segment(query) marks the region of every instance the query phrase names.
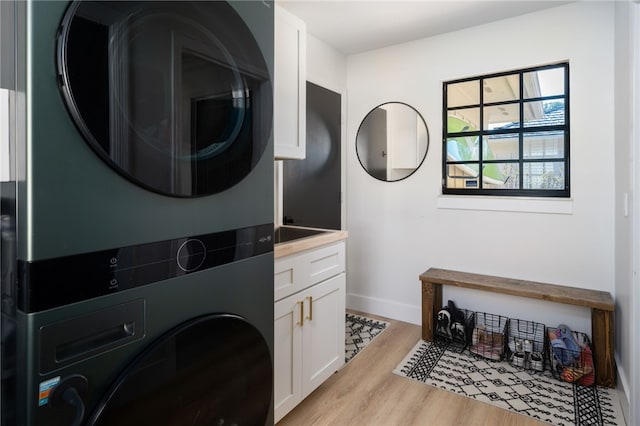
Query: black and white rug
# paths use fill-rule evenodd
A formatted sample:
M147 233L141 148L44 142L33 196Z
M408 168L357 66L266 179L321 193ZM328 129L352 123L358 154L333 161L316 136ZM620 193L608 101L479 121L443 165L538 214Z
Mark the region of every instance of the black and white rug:
M350 361L354 357L366 346L378 336L390 323L348 313L346 315L345 340L345 363Z
M466 351L459 353L447 349L447 342L431 342L419 341L393 372L397 374L426 384L529 416L554 425L611 425L624 426L625 422L621 411L617 390L594 386L588 387L558 381L547 371L540 373L517 368L506 362L496 362L486 361Z

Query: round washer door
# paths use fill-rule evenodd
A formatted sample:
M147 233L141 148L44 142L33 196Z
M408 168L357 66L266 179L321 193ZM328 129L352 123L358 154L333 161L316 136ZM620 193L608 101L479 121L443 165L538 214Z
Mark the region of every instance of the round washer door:
M186 322L158 339L126 368L100 402L88 421L87 425L165 425L169 426L198 425L257 425L267 423L272 397L272 362L268 345L258 330L242 318L234 315L221 314L202 317Z
M57 66L61 91L65 104L79 132L101 158L127 179L149 190L176 197L197 197L220 192L233 186L249 174L265 151L271 134L272 120L272 87L267 64L250 28L228 2L140 1L82 1L72 3L64 17L58 36Z

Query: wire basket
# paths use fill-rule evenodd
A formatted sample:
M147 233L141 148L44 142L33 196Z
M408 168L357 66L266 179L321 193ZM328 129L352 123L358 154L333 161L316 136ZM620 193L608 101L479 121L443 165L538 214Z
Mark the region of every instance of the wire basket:
M472 333L469 349L470 352L489 360L496 361L502 360L505 352L505 339L507 328L508 318L504 316L489 313L479 312L474 312L475 322L475 326Z
M436 317L436 327L435 340L444 341L448 350L460 353L464 351L471 341L471 337L474 327L474 312L464 309L460 309L456 307L454 302L450 301L446 307L439 311Z
M508 322L507 333L506 358L511 364L517 367L537 371L544 371L545 367L545 335L546 328L544 324L525 320L510 318Z
M589 338L585 333L577 332L573 332L562 326L546 328L549 341L549 363L551 371L554 377L561 381L575 383L585 386L589 386L594 385L595 379L595 365L593 357L593 349Z

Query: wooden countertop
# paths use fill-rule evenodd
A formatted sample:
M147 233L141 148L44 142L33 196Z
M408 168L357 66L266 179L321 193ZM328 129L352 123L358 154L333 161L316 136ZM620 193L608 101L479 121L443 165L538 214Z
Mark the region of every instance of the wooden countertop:
M310 229L325 231L325 232L307 237L301 238L286 242L280 243L274 245L274 258L277 258L289 255L335 242L346 239L348 235L348 231L338 230L330 230L315 228L296 227L290 226L291 228Z

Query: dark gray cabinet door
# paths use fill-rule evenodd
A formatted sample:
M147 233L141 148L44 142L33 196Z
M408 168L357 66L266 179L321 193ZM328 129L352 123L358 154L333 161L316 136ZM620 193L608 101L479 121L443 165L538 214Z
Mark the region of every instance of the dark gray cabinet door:
M283 213L286 218L285 224L333 229L341 228L341 106L341 95L307 81L306 159L302 160L284 160L283 175Z

